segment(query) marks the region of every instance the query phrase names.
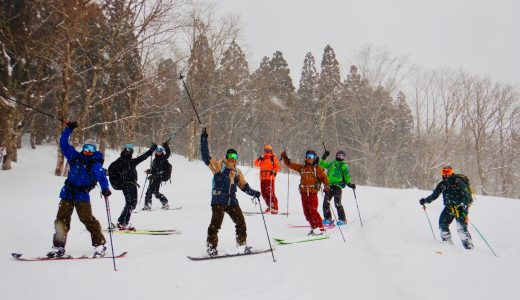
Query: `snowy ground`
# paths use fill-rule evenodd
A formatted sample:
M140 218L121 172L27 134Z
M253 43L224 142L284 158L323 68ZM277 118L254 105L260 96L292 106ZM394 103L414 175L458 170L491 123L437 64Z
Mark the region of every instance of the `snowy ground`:
M494 256L473 227L469 228L475 243L474 251L463 250L452 223L455 245L443 245L438 242L437 220L442 206L441 198L430 205L427 211L433 224L437 242L433 238L425 214L418 204L418 199L427 195L431 191L386 189L360 186L356 192L364 226L359 220L352 191L345 188L343 202L352 223L343 228L345 243L338 229L328 230L331 239L304 244L276 246L274 263L270 253L251 256L199 262L187 260L186 255L202 255L211 212L210 203L211 174L201 162L189 162L177 155L170 159L174 167L172 183L161 188L173 206L182 206L182 210L142 212L133 215L131 223L138 228L175 228L182 231L181 235L160 236L114 235L115 252L129 251L128 257L117 260L118 271L114 273L111 259L80 261L18 262L11 258L10 252L21 252L30 257L44 255L51 247L54 217L57 211L59 191L65 178L52 176L56 147L44 146L34 150L22 148L19 163L10 171L0 172L0 241L0 271L0 295L5 299L301 299L520 299L520 257L519 218L520 200L478 196L470 212L471 220L488 240L499 257ZM297 192L298 177L290 176L289 216L266 216L270 237L291 238L304 237L309 229L289 229L287 224L306 224ZM74 213L66 252L75 255L91 254L90 237ZM262 216L246 216L248 231L248 244L258 249L267 249L268 244ZM234 226L227 215L219 235L221 251L234 249ZM94 213L105 228L107 223L105 207L97 188L91 193ZM280 174L276 186L282 212L287 208L287 174ZM122 193L116 190L110 198L112 218L116 220L124 204ZM258 171L242 168L252 187L259 189ZM258 211L247 195L238 192L243 211ZM143 171L148 161L139 166L140 184L144 181ZM114 160L117 154L109 152L106 165ZM159 209L159 201L154 199L154 208Z

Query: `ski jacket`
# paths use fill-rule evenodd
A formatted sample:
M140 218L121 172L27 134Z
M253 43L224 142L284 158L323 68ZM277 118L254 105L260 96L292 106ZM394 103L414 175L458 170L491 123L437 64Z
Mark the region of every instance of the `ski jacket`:
M322 168L327 170L327 176L330 186L336 185L342 188L349 184L351 179L348 166L345 161L340 161L336 160L329 162L320 159L319 164Z
M283 156L283 161L287 167L298 172L301 176L300 185L299 184L300 193L304 194L317 194L320 189L322 182L324 187L328 187L329 183L328 179L324 171L320 166L306 163L302 165L303 164L292 163L289 158Z
M99 182L102 191L110 188L102 165L103 155L100 151L96 151L93 156L86 156L74 149L69 143L70 136L73 130L70 128L65 128L60 137L60 148L69 165L69 171L64 185L60 192L60 198L64 200L71 200L85 202L90 202L89 192Z
M136 166L148 158L154 152L154 148L151 148L141 155L135 158L127 157L122 155L113 163L117 162L118 167L119 167L117 171L120 175L121 181L125 183L129 183L134 185L137 183L138 177L136 169Z
M162 177L162 173L168 170L168 163L167 161L170 156L171 152L169 147L167 143L164 143L163 146L165 149L165 154L160 156L157 156L153 159L150 170L150 179L161 179Z
M262 156L254 160L254 166L259 167L260 169L260 180L274 180L277 173L281 170L281 166L278 159L274 153L267 153Z
M436 199L442 192L443 198L443 202L445 206L457 206L461 204L470 205L472 197L467 184L463 180L456 176L451 175L449 178L445 178L439 183L438 183L432 194L426 198L425 197L426 202L430 203Z
M230 161L224 159L218 160L212 159L210 156L207 138L201 137L201 155L204 162L209 168L213 174L212 189L212 194L211 205L218 205L216 204L235 206L240 206L236 197L237 186L244 192L250 196L254 196L254 190L251 189L244 176L240 170L236 168L235 163L231 163Z

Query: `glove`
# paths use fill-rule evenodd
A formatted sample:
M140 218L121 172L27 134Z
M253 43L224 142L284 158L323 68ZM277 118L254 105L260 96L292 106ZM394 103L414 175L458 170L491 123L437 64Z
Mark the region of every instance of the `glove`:
M325 186L323 189L323 190L325 193L329 193L330 191L330 187L329 186Z
M259 161L263 161L264 159L264 157L263 156L259 156L258 159Z
M67 121L66 123L66 127L71 129L73 130L78 127L78 123L74 121Z
M145 170L145 174L150 174L150 169L146 169L148 170Z
M426 199L422 198L419 200L419 204L422 205L426 204L427 203Z
M283 158L287 159L288 158L285 149L281 154L282 160Z
M274 170L271 170L270 173L274 176L278 175L276 174L278 173Z
M326 150L325 151L321 158L322 160L326 160L326 159L330 154L330 152Z
M461 203L462 204L458 205L459 211L462 211L467 212L468 206L468 205Z
M152 146L149 148L152 149L154 152L157 148L157 144L156 143L152 143Z
M356 185L353 183L348 183L347 186L352 189L355 190L356 189Z
M258 198L262 195L261 194L259 191L253 190L252 190L252 195L254 198Z
M110 190L108 189L106 189L102 191L102 195L106 197L108 197L112 194Z
M201 137L205 139L209 138L208 137L207 131L205 127L202 129Z

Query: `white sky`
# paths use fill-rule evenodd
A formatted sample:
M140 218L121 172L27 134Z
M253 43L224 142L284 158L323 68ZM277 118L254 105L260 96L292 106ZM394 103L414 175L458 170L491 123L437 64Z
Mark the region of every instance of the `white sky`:
M217 0L221 12L239 15L243 26L243 34L240 41L247 53L251 71L256 70L263 55L271 57L276 50L281 50L289 64L296 89L297 87L305 54L310 51L315 55L318 71L324 47L329 44L333 47L344 74L352 62L352 54L366 44L385 47L396 55L409 55L410 61L428 68L449 67L454 69L461 67L470 73L489 76L494 80L516 84L520 82L520 1L512 0L361 0Z

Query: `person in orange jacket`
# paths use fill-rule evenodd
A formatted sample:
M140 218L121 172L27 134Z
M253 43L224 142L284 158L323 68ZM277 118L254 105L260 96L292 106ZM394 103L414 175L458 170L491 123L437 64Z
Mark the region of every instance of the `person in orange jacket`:
M254 161L254 165L260 168L260 174L261 190L262 196L265 201L267 205L267 209L264 211L265 213L278 214L278 200L275 194L275 180L276 174L281 170L281 166L277 157L274 153L271 145L267 144L264 147L264 154L259 157Z

